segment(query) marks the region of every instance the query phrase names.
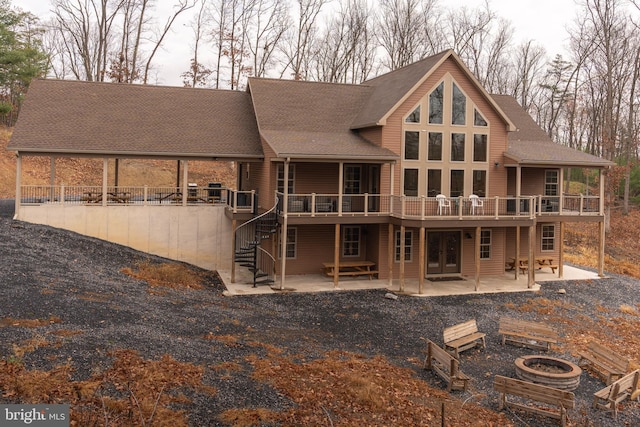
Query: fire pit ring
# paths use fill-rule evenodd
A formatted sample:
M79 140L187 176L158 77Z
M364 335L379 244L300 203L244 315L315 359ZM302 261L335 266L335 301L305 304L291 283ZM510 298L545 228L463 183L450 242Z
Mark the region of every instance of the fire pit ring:
M515 362L516 372L517 376L523 380L551 387L569 391L575 390L579 386L582 369L575 364L562 359L551 357L535 355L530 355L517 358Z

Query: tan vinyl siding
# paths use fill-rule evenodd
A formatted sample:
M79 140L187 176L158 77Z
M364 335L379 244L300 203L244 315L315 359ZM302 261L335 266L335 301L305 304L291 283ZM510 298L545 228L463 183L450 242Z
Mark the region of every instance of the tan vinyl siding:
M502 154L507 148L507 137L506 124L474 84L452 59L448 59L445 63L420 85L388 118L383 130L383 146L393 151L402 157L403 118L417 106L437 85L448 73L467 96L467 110L471 112L471 117L467 113L467 118L471 120L474 106L479 110L489 124L488 128L475 127L470 123L463 127L449 126L449 130L454 133L457 128L466 133L473 132L489 134L487 163L474 163L470 160L466 160L467 167L487 171L487 197L506 195L506 171ZM394 185L396 194L403 194L402 184L403 168L401 160L395 169ZM426 192L424 186L426 182L426 170L422 171L419 181L420 194ZM454 167L444 161L441 166L446 169L454 169ZM445 97L445 103L450 103L450 92L446 92ZM445 136L443 147L445 151L450 147ZM449 185L444 183L449 177L442 175L443 187ZM465 182L471 182L471 176L465 176ZM425 131L429 131L429 125L422 125ZM426 144L421 141L421 150L425 149ZM501 167L493 167L496 162L500 163ZM421 105L429 105L424 100ZM423 116L429 111L422 111ZM467 144L473 144L471 139Z
M334 246L335 226L331 224L328 225L296 225L297 233L296 259L287 259L286 265L287 275L308 274L318 274L322 272L322 262L333 262L334 256ZM370 260L377 263L377 255L375 251L377 234L374 230L378 225L361 226L360 256L355 258L349 256L348 260ZM281 268L278 262L277 269ZM340 260L344 259L341 255ZM342 243L340 246L342 252Z
M339 191L339 163L295 163L295 180L294 185L296 194L307 194L311 193L326 194L337 194Z

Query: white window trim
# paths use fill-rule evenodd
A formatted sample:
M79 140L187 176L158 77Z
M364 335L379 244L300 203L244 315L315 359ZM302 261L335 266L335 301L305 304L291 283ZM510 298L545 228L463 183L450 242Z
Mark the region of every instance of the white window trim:
M276 175L276 189L284 194L284 174L285 164L279 163L277 168ZM288 194L295 194L295 164L289 164L289 179L291 190ZM282 189L280 184L282 181Z
M492 238L492 230L490 229L481 229L480 238L481 239L480 244L480 251L479 258L482 260L491 260L492 258L491 244L493 239ZM487 243L482 243L482 233L488 233L489 238L489 242ZM484 247L488 247L488 251L489 255L488 257L482 257L482 252L483 254L482 248Z
M361 252L362 236L362 231L360 226L344 226L342 234L342 257L347 258L355 258L360 257ZM346 240L347 235L346 230L349 229L358 229L357 254L348 254L350 255L345 254Z
M409 259L405 259L405 263L413 261L413 230L405 230L405 248L409 247ZM401 231L396 229L394 239L394 258L396 263L400 263L401 259L400 258L402 252L399 244ZM407 247L406 240L410 240L410 243Z
M541 237L540 246L541 252L553 252L555 251L556 233L556 228L555 224L541 224ZM544 244L545 240L550 240L554 248L550 249L546 249L544 248ZM553 237L545 237L545 228L550 228L553 232Z
M294 253L293 257L287 256L287 260L297 259L297 227L287 227L287 239L293 237L293 241L288 243L289 244L293 245L293 253ZM278 241L278 259L282 259L282 243L281 234L279 234Z

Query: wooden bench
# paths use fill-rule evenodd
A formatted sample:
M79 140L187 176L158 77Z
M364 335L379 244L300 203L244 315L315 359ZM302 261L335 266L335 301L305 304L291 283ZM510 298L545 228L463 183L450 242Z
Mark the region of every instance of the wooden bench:
M509 343L518 346L549 351L551 344L556 344L559 339L558 333L554 329L547 325L539 322L526 321L508 317L501 317L499 323L499 328L498 333L502 335L502 345Z
M374 275L380 273L376 270L371 269L376 263L369 261L340 261L338 268L338 276L357 276L368 275L370 280L372 279ZM334 276L335 263L331 262L324 262L323 267L324 273L330 277Z
M630 361L621 356L610 349L595 341L591 341L588 346L587 351L578 352L580 358L577 364L581 367L585 367L589 368L604 380L608 386L614 381L624 375L629 371Z
M627 398L634 399L638 399L640 395L640 370L635 370L612 383L598 392L594 393L593 408L602 409L613 412L614 419L617 419L618 405Z
M469 377L464 374L459 368L459 361L452 356L436 344L430 340L426 339L427 345L427 354L422 368L434 371L443 379L447 382L447 390L461 390L466 391L468 387Z
M515 408L539 415L545 416L560 420L560 425L565 427L567 419L567 410L575 408L575 398L574 393L542 385L516 379L496 375L494 381L494 389L500 393L499 404L499 410L506 408ZM521 398L518 402L506 399L509 395ZM541 403L545 404L545 406L539 404Z
M465 350L478 346L486 349L485 338L486 334L484 333L478 332L476 320L474 319L452 326L445 328L443 332L444 349L447 351L453 352L456 358L459 358L459 353Z

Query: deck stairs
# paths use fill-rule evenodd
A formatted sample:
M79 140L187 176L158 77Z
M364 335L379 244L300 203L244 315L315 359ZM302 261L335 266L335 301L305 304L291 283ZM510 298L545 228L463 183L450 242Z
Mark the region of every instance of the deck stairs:
M234 261L243 267L247 268L252 277L253 287L260 285L269 285L275 283L276 278L275 273L276 260L269 252L262 247L261 243L265 240L269 239L278 231L278 219L276 209L277 205L277 201L273 208L259 215L244 223L236 229L235 236L235 246Z

